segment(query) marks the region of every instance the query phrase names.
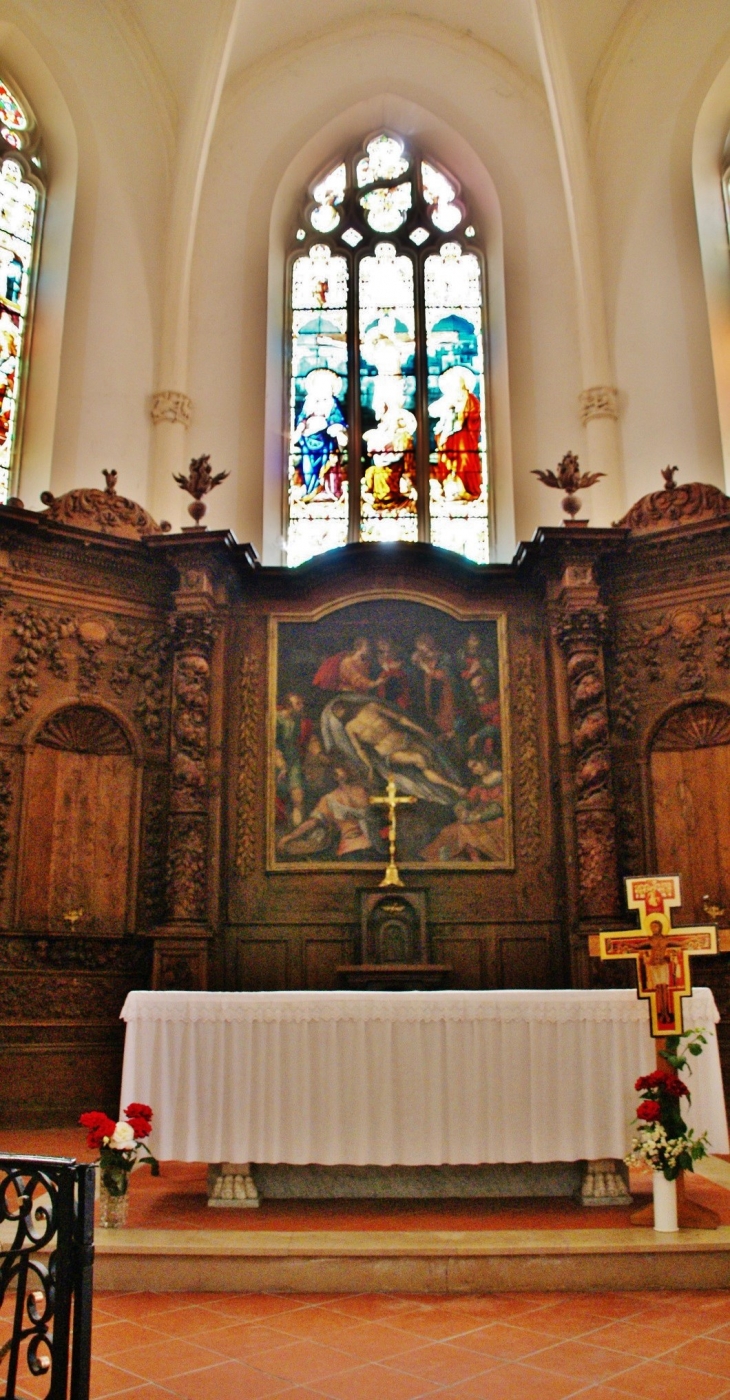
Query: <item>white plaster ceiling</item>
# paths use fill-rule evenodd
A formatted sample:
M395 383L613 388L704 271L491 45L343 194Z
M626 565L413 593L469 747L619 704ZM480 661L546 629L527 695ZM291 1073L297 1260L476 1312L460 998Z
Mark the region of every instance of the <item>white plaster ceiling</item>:
M230 58L230 78L277 51L310 41L318 34L353 23L401 14L443 24L494 49L533 80L541 78L529 0L460 0L456 7L452 0L243 0ZM183 106L194 88L197 71L219 14L230 0L106 0L126 13L143 37L179 107ZM624 11L642 0L554 0L576 87L583 99Z

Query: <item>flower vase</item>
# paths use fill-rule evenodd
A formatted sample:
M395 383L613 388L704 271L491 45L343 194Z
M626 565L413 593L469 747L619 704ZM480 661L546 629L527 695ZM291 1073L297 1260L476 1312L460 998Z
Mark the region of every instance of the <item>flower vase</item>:
M99 1224L101 1228L124 1228L127 1223L128 1206L129 1202L128 1181L125 1173L123 1185L123 1189L120 1194L112 1193L104 1183L103 1176L100 1181L99 1198L100 1207L99 1216Z
M678 1228L677 1205L677 1180L668 1180L662 1171L653 1171L653 1182L654 1230L662 1232L676 1232Z

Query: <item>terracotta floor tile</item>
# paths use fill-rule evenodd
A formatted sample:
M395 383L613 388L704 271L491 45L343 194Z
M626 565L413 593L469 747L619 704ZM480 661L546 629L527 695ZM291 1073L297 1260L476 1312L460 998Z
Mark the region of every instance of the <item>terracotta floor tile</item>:
M419 1400L421 1396L442 1395L442 1390L437 1384L377 1364L357 1368L318 1383L318 1389L332 1400Z
M149 1319L149 1326L153 1327L159 1332L170 1336L191 1337L208 1332L217 1325L225 1325L228 1320L227 1314L220 1314L218 1323L217 1319L218 1315L211 1310L197 1305L192 1305L159 1312Z
M445 1308L434 1308L428 1311L416 1312L409 1310L398 1314L390 1319L390 1326L433 1340L453 1338L474 1329L479 1326L479 1319L468 1313L457 1313Z
M293 1340L290 1336L270 1326L266 1323L247 1322L229 1323L231 1325L213 1330L204 1338L197 1339L218 1356L232 1359L249 1357L254 1353L270 1350L281 1345L287 1345Z
M102 1397L133 1388L139 1388L139 1377L122 1368L92 1357L90 1394L92 1400L98 1400Z
M270 1350L257 1353L250 1361L261 1371L291 1382L310 1384L320 1381L322 1377L331 1376L353 1367L353 1357L343 1351L312 1341L299 1340Z
M669 1363L673 1363L722 1377L730 1384L730 1344L724 1341L706 1337L698 1337L672 1351L663 1359Z
M226 1316L238 1318L267 1318L297 1310L304 1306L300 1299L287 1295L230 1294L218 1297L203 1305L208 1308L217 1316Z
M274 1323L278 1332L291 1338L306 1337L334 1345L340 1344L337 1339L346 1337L348 1333L360 1326L361 1322L359 1318L338 1313L319 1307L307 1310L299 1310L277 1316Z
M540 1352L539 1357L534 1359L534 1365L548 1372L555 1372L573 1377L584 1384L606 1379L627 1366L626 1358L619 1352L596 1346L586 1342L571 1340L551 1346Z
M157 1386L151 1383L134 1383L132 1388L117 1392L125 1400L174 1400L173 1392L165 1388Z
M497 1367L484 1374L453 1385L438 1392L438 1400L565 1400L576 1393L575 1379L548 1374L518 1363Z
M102 1311L118 1317L124 1317L130 1320L150 1321L154 1314L180 1309L182 1294L143 1293L99 1294L99 1306Z
M722 1378L686 1368L661 1362L651 1362L628 1370L611 1378L611 1385L622 1394L638 1397L642 1400L714 1400L727 1390L726 1381Z
M184 1400L267 1400L271 1397L280 1395L285 1386L276 1378L255 1370L243 1362L235 1360L225 1362L203 1370L176 1377L170 1384L174 1394Z
M585 1336L606 1325L612 1319L608 1316L595 1311L589 1302L581 1303L570 1301L541 1308L538 1312L531 1313L525 1321L524 1325L553 1335L557 1338L569 1339ZM520 1319L516 1318L515 1323L520 1326Z
M529 1329L525 1318L524 1325L498 1322L489 1324L465 1335L459 1339L459 1345L466 1349L506 1360L516 1360L535 1352L554 1346L555 1340L552 1335Z
M590 1334L590 1342L597 1346L604 1346L626 1354L647 1359L661 1355L672 1350L677 1338L667 1329L633 1319L629 1321L612 1322Z
M123 1362L125 1369L147 1380L160 1381L211 1365L218 1359L211 1349L184 1340L159 1337L154 1343L132 1348L125 1352ZM116 1364L121 1364L118 1356Z
M394 1317L401 1311L407 1310L409 1303L399 1296L375 1294L377 1295L356 1295L333 1298L325 1306L330 1310L342 1315L354 1317L360 1319L374 1320Z
M490 1370L490 1358L449 1343L440 1342L420 1347L392 1359L389 1363L393 1370L401 1371L442 1384L452 1384ZM491 1358L492 1365L497 1364L494 1358Z
M108 1358L132 1348L146 1344L159 1343L161 1335L159 1331L125 1319L107 1320L102 1321L97 1315L94 1319L93 1334L93 1354L98 1357Z
M496 1295L468 1296L446 1299L443 1305L445 1310L458 1314L465 1314L482 1319L509 1320L532 1314L544 1308L549 1299L549 1295L543 1295L538 1299L528 1295Z
M384 1361L395 1358L399 1355L414 1349L415 1337L413 1333L397 1329L395 1325L391 1326L376 1322L363 1322L349 1331L346 1337L342 1337L337 1344L339 1348L361 1361Z

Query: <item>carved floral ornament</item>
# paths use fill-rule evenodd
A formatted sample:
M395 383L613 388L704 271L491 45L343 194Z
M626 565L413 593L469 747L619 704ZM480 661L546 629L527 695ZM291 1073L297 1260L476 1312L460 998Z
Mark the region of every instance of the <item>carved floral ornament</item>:
M76 488L56 498L51 491L43 491L40 499L47 508L42 514L51 521L122 538L139 539L168 532L172 528L168 522L156 523L146 510L134 501L116 494L117 471L103 469L107 485L103 491L95 488Z
M730 517L730 498L715 486L699 482L677 485L674 478L678 470L676 466L668 467L661 471L665 484L664 489L643 496L615 525L629 528L633 535L641 535L674 528L686 524L698 524Z
M180 391L166 390L153 395L150 407L150 413L153 424L156 426L164 422L182 424L185 428L189 427L192 414L192 400L188 395Z
M612 708L617 730L624 737L631 737L635 729L639 709L666 697L702 698L710 682L713 668L722 672L730 669L730 600L724 599L708 604L697 602L682 604L676 608L620 621L615 640L615 676L612 688Z
M579 410L581 421L584 425L593 419L602 418L618 420L619 413L618 390L615 386L597 385L586 389L579 394Z

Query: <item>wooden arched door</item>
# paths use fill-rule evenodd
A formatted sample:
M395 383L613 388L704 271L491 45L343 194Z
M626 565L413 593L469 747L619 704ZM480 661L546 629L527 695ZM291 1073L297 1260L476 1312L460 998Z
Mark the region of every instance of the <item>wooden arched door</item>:
M56 711L41 728L27 756L24 789L24 810L18 907L19 926L40 931L122 934L131 927L132 891L132 854L136 846L137 806L137 768L128 736L114 717L99 706L77 704Z
M675 916L677 923L707 923L702 901L705 895L726 910L722 925L730 927L730 709L719 701L694 702L670 714L655 735L649 755L656 872L681 875L682 906ZM694 983L711 987L721 1015L718 1036L726 1093L730 1095L730 956L725 954L706 959L692 958Z
M657 871L682 875L682 919L687 922L704 920L703 897L707 895L730 912L730 708L716 701L695 702L670 714L654 736L650 756L654 834Z

